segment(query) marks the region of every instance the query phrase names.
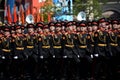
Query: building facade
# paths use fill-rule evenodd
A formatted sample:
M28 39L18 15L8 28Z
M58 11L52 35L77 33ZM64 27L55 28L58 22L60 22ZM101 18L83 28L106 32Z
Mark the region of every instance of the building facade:
M118 0L108 0L110 1L106 3L108 4L103 5L102 10L103 15L102 13L103 16L111 17L120 18L120 1Z

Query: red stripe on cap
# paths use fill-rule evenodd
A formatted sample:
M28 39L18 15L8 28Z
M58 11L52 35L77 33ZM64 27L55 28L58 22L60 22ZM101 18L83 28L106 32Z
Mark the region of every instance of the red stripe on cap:
M102 19L98 22L102 23L100 22L105 22L105 19Z
M84 24L80 24L81 27L85 27L87 25Z

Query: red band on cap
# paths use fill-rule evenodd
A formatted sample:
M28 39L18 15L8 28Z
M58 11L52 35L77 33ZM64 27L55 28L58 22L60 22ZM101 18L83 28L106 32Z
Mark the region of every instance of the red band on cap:
M81 27L85 27L87 25L84 24L80 24Z

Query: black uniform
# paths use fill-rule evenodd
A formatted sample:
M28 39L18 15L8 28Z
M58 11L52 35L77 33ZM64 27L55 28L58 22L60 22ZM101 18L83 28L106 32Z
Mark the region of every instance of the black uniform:
M117 42L118 38L118 35L117 37L118 33L116 30L116 32L112 31L114 32L109 33L109 45L110 59L110 63L109 61L111 73L112 78L116 79L115 78L117 79L117 67L118 63L117 60L118 62L119 51L118 40Z
M23 34L14 35L17 36L12 39L14 43L11 43L14 45L13 50L14 48L13 53L13 62L12 60L14 67L13 65L14 70L13 68L13 74L17 76L16 77L22 78L24 73L25 73L24 70L25 64L24 66L24 61L25 61L27 57L24 50L25 50L25 39L26 39Z
M34 25L32 24L28 24L27 27L29 29L27 30L32 29L32 33L28 31L27 35L26 33L25 47L25 52L27 55L27 59L26 64L27 76L28 74L30 78L31 76L34 80L35 74L36 76L35 72L36 68L36 64L38 60L38 55L37 44L37 40L36 33L34 31Z
M85 78L89 77L88 76L90 63L92 60L90 56L90 52L88 52L87 45L87 34L83 34L79 33L77 34L78 38L77 42L78 42L77 46L79 54L79 57L81 61L78 66L81 67L77 70L79 70L80 78L80 79Z
M107 74L107 68L108 64L107 61L109 52L108 43L108 33L104 31L97 31L99 32L95 32L94 35L94 42L95 40L94 45L95 45L94 50L94 62L95 60L94 65L95 69L94 70L96 71L94 71L96 79L97 78L101 78L102 77L106 78Z
M1 46L2 51L1 52L2 63L3 69L2 67L4 75L5 78L9 78L10 76L10 66L12 58L11 57L12 55L11 50L12 52L11 43L11 37L9 36L10 37L5 37L5 35L2 39Z
M75 40L76 42L75 38L75 34L73 33L65 33L65 35L64 33L62 38L63 38L62 44L63 42L63 53L64 63L63 61L64 65L64 76L68 76L65 78L69 78L67 79L72 78L74 77L75 70L75 66L76 62L79 63L80 61L78 57L78 52L76 47L76 43Z

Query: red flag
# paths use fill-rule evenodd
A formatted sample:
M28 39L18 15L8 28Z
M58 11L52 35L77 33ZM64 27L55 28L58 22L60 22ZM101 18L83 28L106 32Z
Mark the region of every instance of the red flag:
M17 22L17 12L16 5L14 5L13 15L14 19L13 22Z
M7 18L9 25L12 21L12 19L10 11L10 6L8 4L7 13Z
M40 14L41 13L37 12L37 22L40 22Z
M29 5L26 11L26 16L30 14L30 7Z
M35 24L37 21L37 14L35 12L33 15L34 19Z
M23 5L20 5L20 18L22 19L20 19L23 25L25 22L24 10Z
M48 22L52 21L51 20L51 15L52 14L48 13Z

